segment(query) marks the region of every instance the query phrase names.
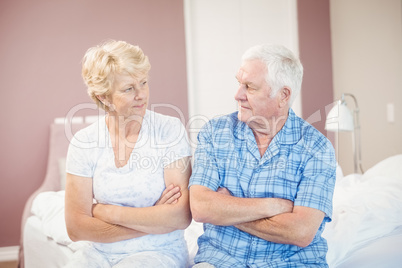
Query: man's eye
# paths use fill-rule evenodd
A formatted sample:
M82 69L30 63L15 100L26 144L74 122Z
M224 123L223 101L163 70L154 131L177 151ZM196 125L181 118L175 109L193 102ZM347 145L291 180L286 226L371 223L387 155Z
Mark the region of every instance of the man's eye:
M140 84L144 85L147 84L147 81L144 81Z
M133 87L130 87L125 90L127 92L134 90L133 89Z

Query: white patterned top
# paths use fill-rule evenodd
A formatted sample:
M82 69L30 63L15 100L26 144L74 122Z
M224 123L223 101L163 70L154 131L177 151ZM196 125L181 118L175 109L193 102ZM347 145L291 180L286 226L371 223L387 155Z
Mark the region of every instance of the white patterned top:
M101 117L98 121L76 133L70 144L67 157L66 169L67 173L83 177L91 177L93 181L93 188L94 198L100 203L136 207L146 207L153 206L160 197L165 188L164 173L164 167L173 162L184 157L191 156L191 152L184 126L179 119L147 110L144 118L137 142L126 165L120 168L115 167L114 154L109 132L106 123L106 116ZM166 234L150 235L113 243L92 243L95 248L106 253L132 253L146 251L166 251L176 257L183 256L183 260L187 261L187 250L182 229Z

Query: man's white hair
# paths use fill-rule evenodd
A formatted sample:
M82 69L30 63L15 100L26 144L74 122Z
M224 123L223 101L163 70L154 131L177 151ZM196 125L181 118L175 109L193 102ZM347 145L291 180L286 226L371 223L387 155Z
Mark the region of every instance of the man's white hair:
M274 97L282 88L287 87L291 89L291 96L289 102L289 106L290 108L301 89L303 74L303 67L299 59L287 48L281 45L266 44L262 44L250 48L243 54L242 59L244 61L257 59L262 61L267 66L267 73L266 80L272 91L270 97Z

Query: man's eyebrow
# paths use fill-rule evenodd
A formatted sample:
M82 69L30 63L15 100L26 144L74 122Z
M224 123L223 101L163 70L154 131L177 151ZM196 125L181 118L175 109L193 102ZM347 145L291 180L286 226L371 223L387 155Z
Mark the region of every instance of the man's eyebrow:
M238 72L235 76L235 78L239 83L254 87L255 86L256 86L253 82L248 80L241 82L240 81L238 75L239 77L239 73Z
M248 80L240 82L239 79L238 80L236 76L237 81L242 84L253 87L256 86L253 82Z

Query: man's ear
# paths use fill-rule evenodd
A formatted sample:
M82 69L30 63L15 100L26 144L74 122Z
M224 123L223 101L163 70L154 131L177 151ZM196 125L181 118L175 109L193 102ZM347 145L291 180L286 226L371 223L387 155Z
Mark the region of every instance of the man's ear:
M280 91L280 98L279 103L280 107L284 107L284 106L288 105L292 92L292 90L288 87L283 87Z

